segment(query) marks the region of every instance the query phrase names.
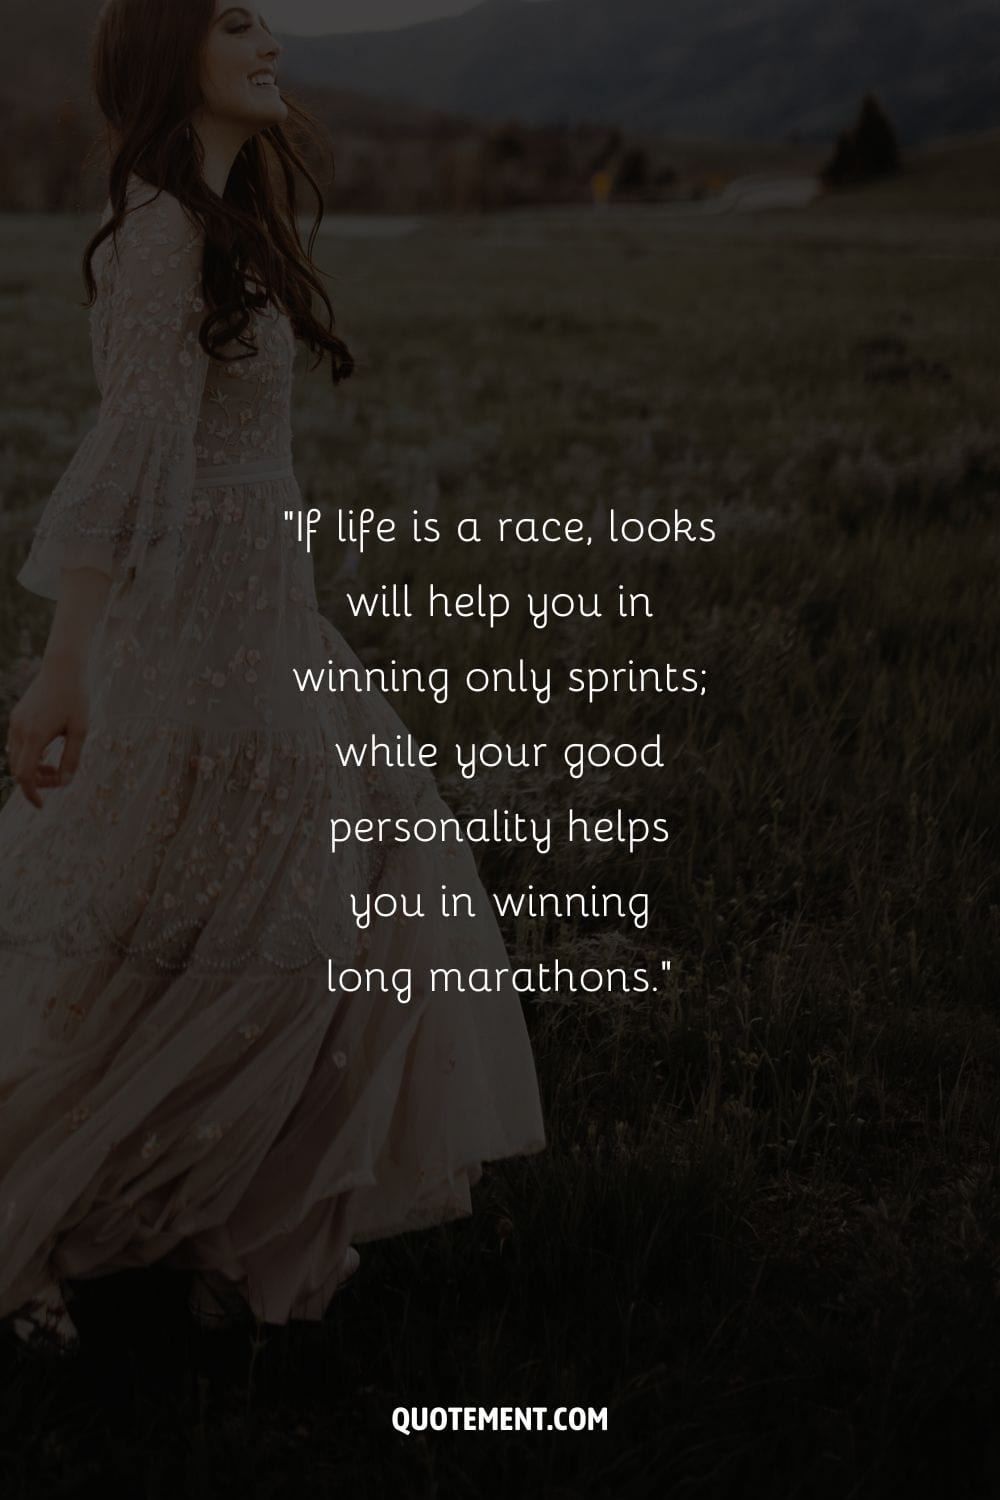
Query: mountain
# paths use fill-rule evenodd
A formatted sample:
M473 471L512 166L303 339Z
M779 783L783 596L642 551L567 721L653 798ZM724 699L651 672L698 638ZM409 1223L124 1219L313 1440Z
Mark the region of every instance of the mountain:
M469 12L397 31L286 39L282 68L286 78L341 87L494 120L513 118L538 124L580 119L618 123L626 129L664 136L766 140L796 134L806 140L828 140L852 120L862 93L878 93L905 144L1000 125L1000 98L994 52L983 40L994 35L996 0L840 0L640 0L486 0Z
M283 36L282 72L286 80L396 100L434 111L539 124L573 121L605 122L649 136L758 141L798 137L827 143L852 121L863 92L877 92L906 144L1000 125L1000 88L994 47L996 0L791 0L484 0L470 12L397 30L313 37ZM5 107L49 104L86 95L86 43L99 7L98 0L45 0L44 5L12 4L5 7L6 70L0 88L0 114Z

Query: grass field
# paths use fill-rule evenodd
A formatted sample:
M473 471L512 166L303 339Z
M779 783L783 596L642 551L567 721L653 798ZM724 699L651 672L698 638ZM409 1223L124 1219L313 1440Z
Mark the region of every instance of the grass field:
M553 853L544 868L547 887L648 890L655 912L648 933L609 923L509 926L512 954L614 963L670 955L674 967L659 994L527 1002L546 1111L548 1152L488 1167L471 1221L365 1247L361 1270L320 1327L265 1328L258 1341L200 1339L178 1318L176 1278L118 1276L91 1300L92 1349L55 1376L4 1353L0 1431L6 1495L243 1496L702 1496L857 1500L908 1493L992 1497L1000 1486L1000 931L998 683L1000 217L971 166L959 193L947 172L782 214L682 221L622 213L441 221L398 241L322 241L339 323L362 369L334 393L324 372L297 378L296 468L305 493L319 504L456 514L692 514L717 520L712 546L382 550L353 579L529 589L646 589L656 618L572 627L432 630L348 617L341 558L323 537L315 566L323 608L366 659L470 664L529 655L554 664L677 661L709 671L704 699L520 702L394 700L413 732L431 739L634 739L664 732L668 769L574 782L557 772L443 779L456 811L515 800L523 810L648 811L669 819L670 852ZM0 652L10 674L44 644L47 609L12 586L29 522L97 411L75 263L86 232L72 221L0 221L4 548ZM388 1414L395 1405L607 1405L608 1433L396 1436ZM531 853L514 847L481 854L488 889L539 881Z

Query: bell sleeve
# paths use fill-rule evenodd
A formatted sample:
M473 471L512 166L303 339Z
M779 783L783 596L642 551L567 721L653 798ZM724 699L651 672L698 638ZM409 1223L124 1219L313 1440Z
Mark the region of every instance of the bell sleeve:
M94 306L94 364L101 397L98 420L83 440L38 518L27 557L16 578L25 588L50 599L59 599L61 569L94 568L110 576L112 584L161 593L170 588L176 569L179 541L194 483L196 428L210 359L198 341L204 310L201 283L203 232L175 198L165 192L136 206L126 217L115 244L110 238L98 248L107 260L94 270L104 307Z

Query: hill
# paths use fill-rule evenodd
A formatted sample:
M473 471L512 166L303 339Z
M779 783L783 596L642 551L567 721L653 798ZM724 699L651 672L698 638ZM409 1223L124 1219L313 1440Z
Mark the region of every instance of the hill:
M867 89L880 94L905 143L1000 125L1000 105L992 53L982 42L994 29L995 0L915 0L903 9L892 0L852 0L835 8L821 0L672 0L668 8L662 0L487 0L465 14L389 32L286 39L285 74L492 119L512 117L535 123L580 119L613 121L630 130L664 136L764 140L795 134L805 139L829 140L844 124Z

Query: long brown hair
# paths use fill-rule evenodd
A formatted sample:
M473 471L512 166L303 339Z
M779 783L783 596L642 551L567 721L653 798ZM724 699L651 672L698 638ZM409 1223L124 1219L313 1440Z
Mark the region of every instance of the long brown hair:
M84 251L83 272L91 307L97 295L91 260L98 246L125 222L129 177L134 173L154 188L167 191L186 207L204 229L203 291L207 314L200 331L200 344L210 356L227 361L252 358L260 351L248 333L253 309L263 307L269 298L289 315L295 335L316 354L313 370L330 354L334 384L351 375L355 364L347 345L334 333L335 315L311 256L324 212L323 193L297 147L311 141L332 156L317 120L282 92L298 141L280 124L269 125L250 137L237 155L222 199L207 186L202 175L203 151L190 119L201 102L198 75L199 54L215 17L215 0L104 0L91 48L92 87L107 124L111 218L96 233ZM297 228L296 171L308 182L316 197L316 210L306 249ZM326 309L325 325L313 313L314 292ZM232 340L250 352L228 356L221 351ZM250 276L263 290L253 293L246 284Z

